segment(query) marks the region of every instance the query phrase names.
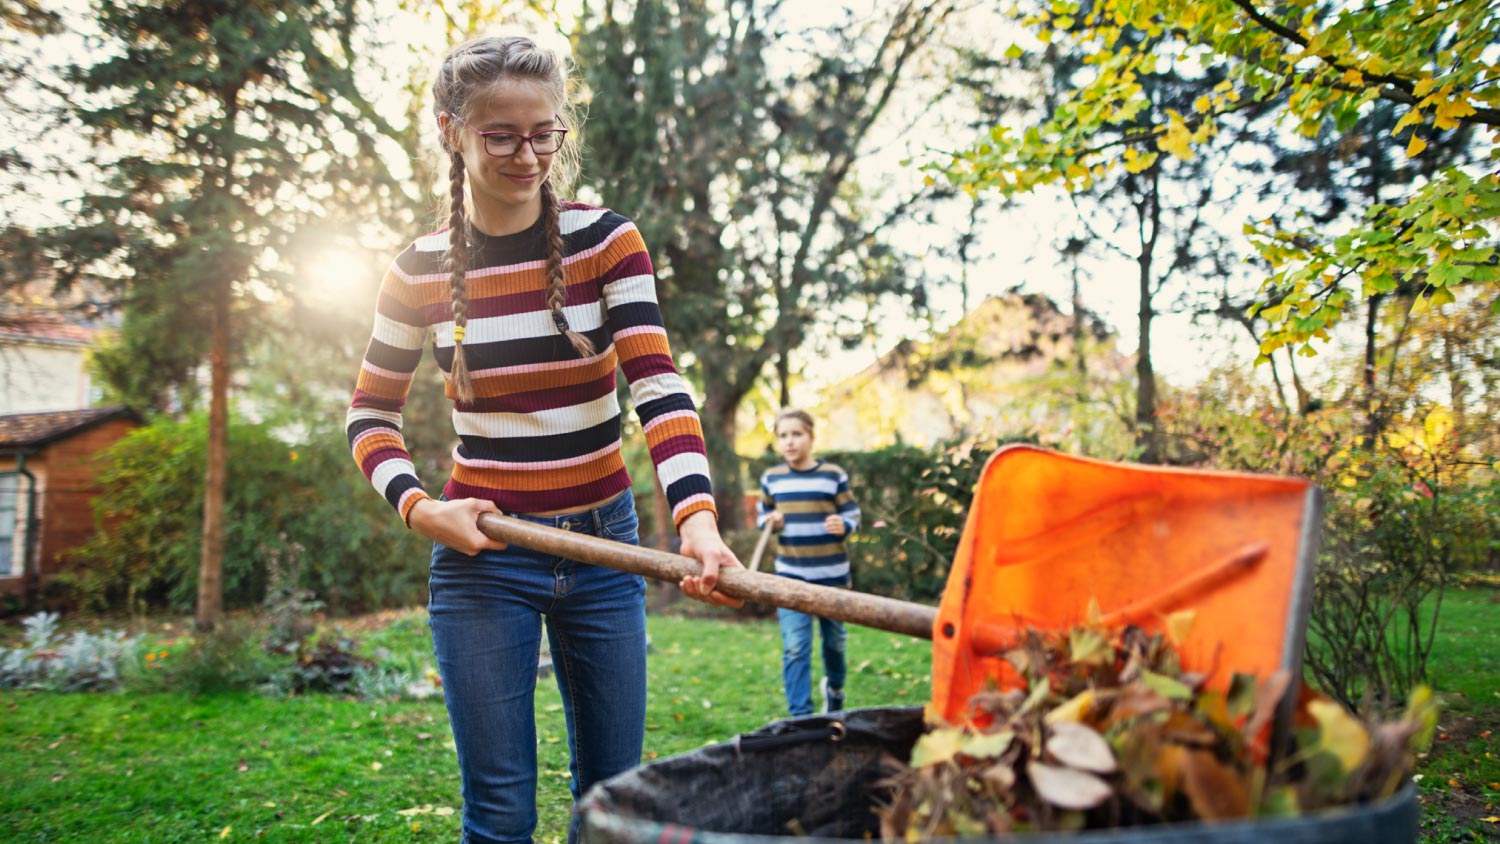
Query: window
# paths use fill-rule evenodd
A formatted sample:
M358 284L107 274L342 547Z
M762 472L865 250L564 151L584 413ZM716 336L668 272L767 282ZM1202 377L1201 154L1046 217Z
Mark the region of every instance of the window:
M22 561L16 541L17 527L17 518L19 507L20 476L14 473L0 474L0 577L15 576L21 574Z

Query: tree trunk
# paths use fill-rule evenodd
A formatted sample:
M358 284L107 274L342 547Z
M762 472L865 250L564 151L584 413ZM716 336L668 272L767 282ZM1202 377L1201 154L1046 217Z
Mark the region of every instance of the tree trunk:
M1138 208L1140 219L1140 253L1137 260L1139 273L1139 301L1138 320L1139 342L1136 369L1138 384L1135 422L1136 426L1137 445L1141 448L1140 462L1151 464L1161 463L1162 457L1161 437L1156 420L1156 395L1153 363L1151 353L1151 326L1155 315L1153 303L1154 293L1152 281L1154 250L1160 230L1159 164L1152 167L1149 175L1150 187ZM1149 223L1150 235L1145 234Z
M1365 342L1362 381L1364 389L1365 430L1362 444L1367 449L1374 449L1382 428L1379 418L1380 412L1376 384L1378 318L1380 305L1384 298L1383 294L1376 293L1368 298L1368 309L1365 330Z
M776 369L780 393L779 397L779 408L786 408L791 406L789 386L790 355L788 351L782 350L777 356Z
M744 526L743 512L743 488L740 478L740 462L734 447L736 435L735 415L740 397L735 388L713 377L710 372L705 371L705 400L701 414L711 471L720 527L722 531L736 530Z
M653 500L657 526L656 547L663 551L672 551L671 538L674 532L674 525L672 511L659 477L653 471Z
M222 563L224 530L223 523L227 461L226 449L228 416L227 401L229 375L230 321L230 290L227 280L222 282L215 296L212 324L211 374L211 397L208 434L201 551L196 618L196 627L202 631L212 630L222 616Z

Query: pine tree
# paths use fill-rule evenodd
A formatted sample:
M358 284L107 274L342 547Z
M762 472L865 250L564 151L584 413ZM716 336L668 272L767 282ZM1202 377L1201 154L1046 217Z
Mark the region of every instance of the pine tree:
M76 88L71 117L93 141L94 167L103 175L99 187L84 197L73 225L46 234L64 281L86 272L109 280L125 307L121 344L105 356L104 370L130 374L128 387L137 399L159 405L194 385L205 358L210 368L210 434L205 479L202 547L196 618L200 628L212 628L221 614L227 417L233 355L252 328L260 305L294 284L285 257L296 247L299 233L329 202L364 203L372 214L408 200L375 151L375 136L401 137L360 95L354 83L358 5L344 0L257 0L181 0L165 3L99 0L93 8L102 38L91 61L72 64L66 77Z

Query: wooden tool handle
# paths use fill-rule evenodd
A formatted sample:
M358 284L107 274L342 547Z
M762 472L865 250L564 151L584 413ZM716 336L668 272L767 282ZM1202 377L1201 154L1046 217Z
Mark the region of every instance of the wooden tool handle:
M924 639L931 640L936 608L835 587L820 586L791 578L736 568L720 569L717 591L731 597ZM507 516L480 514L477 527L491 539L570 559L677 584L684 576L701 574L701 564L693 558L550 527Z

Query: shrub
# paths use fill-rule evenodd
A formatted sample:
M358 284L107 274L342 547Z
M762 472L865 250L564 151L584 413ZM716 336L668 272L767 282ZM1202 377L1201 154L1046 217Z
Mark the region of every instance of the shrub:
M331 608L344 612L415 603L425 595L426 540L405 528L352 464L342 432L331 428L310 431L306 445L291 445L273 436L268 428L236 418L230 422L223 567L225 608L246 608L264 602L271 587L271 566L276 559L296 559L296 581L278 586L284 591L313 594ZM180 421L160 419L131 433L109 450L100 479L105 491L94 501L99 533L71 555L63 586L82 609L189 612L195 604L200 551L206 418L200 413Z
M62 691L114 689L121 685L123 667L137 658L141 638L128 636L122 632L106 631L96 635L79 630L65 637L58 632L58 614L44 612L29 617L23 621L24 643L19 647L0 650L0 687Z

